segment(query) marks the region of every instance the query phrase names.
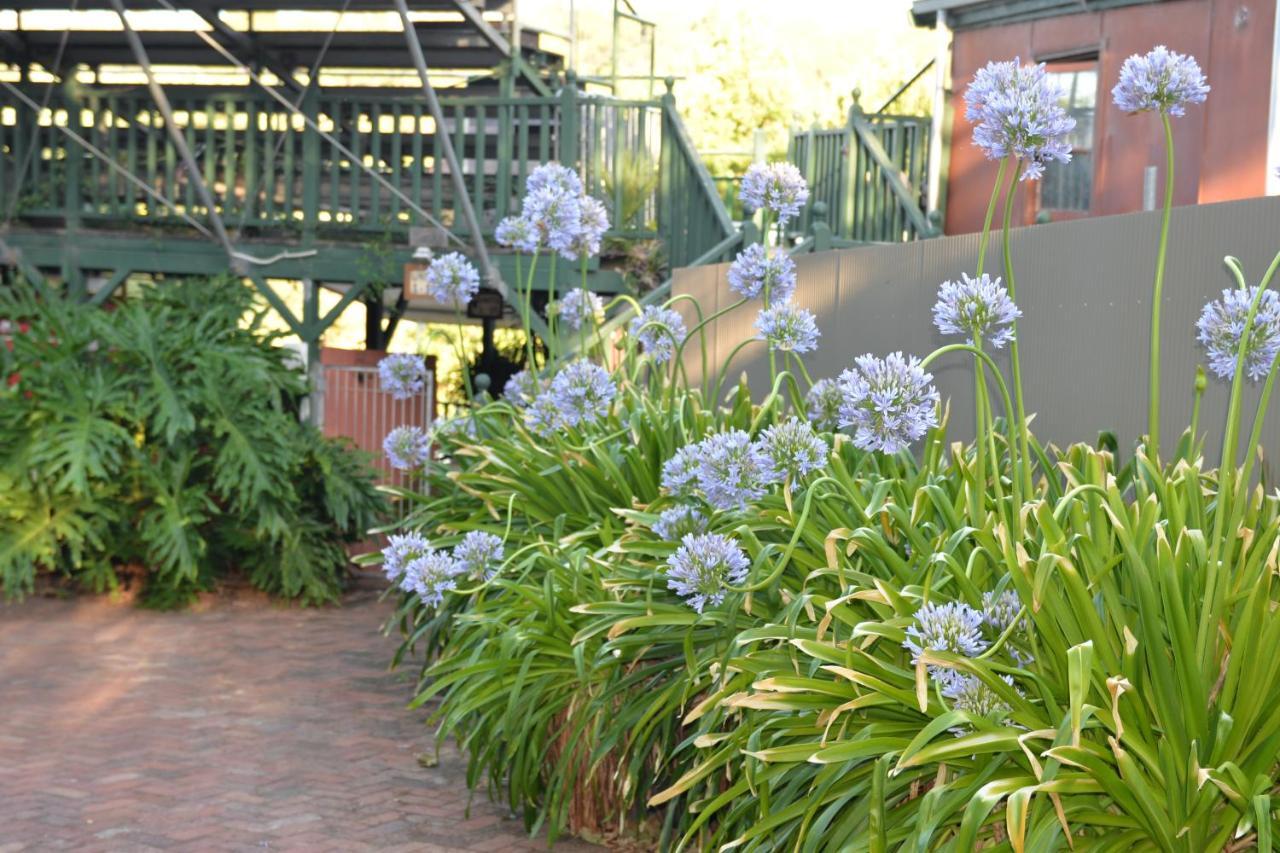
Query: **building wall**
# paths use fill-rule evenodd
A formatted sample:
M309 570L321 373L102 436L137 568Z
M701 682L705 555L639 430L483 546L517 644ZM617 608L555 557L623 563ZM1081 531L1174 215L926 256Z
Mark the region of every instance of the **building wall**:
M1271 0L1176 0L1007 25L958 31L954 35L951 100L954 114L945 226L949 235L980 230L998 166L972 145L972 127L964 117L963 94L974 73L989 61L1020 57L1025 63L1096 52L1098 59L1099 85L1094 144L1095 170L1090 216L1124 213L1142 210L1146 167L1158 167L1157 192L1163 192L1164 148L1159 118L1150 114L1128 116L1113 105L1110 93L1125 59L1161 43L1197 58L1212 89L1206 104L1189 108L1187 116L1173 119L1177 155L1174 202L1181 205L1254 197L1264 194L1268 167L1266 155L1276 3ZM1014 222L1026 225L1034 221L1039 203L1035 182L1024 182L1019 190Z

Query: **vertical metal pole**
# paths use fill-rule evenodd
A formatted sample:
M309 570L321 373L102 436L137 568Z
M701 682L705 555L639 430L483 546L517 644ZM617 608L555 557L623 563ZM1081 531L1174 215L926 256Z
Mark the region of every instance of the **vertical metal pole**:
M321 355L319 323L319 289L314 280L306 277L303 281L304 295L303 322L305 331L306 357L306 365L311 391L308 397L307 421L314 426L322 429L324 424L325 392L325 381Z
M942 177L946 170L946 164L942 163L945 152L944 138L946 133L947 101L951 70L951 32L948 25L945 11L939 10L936 14L936 49L934 67L934 82L932 104L932 120L930 125L929 170L927 194L927 213L938 211L943 192Z
M618 8L618 0L614 0L613 5L612 36L611 67L611 93L616 95L618 86L619 59L618 55L620 30L620 18Z
M429 72L421 46L409 17L406 0L394 0L395 7L399 13L408 49L418 73L429 110L435 123L443 154L448 165L457 203L461 206L465 224L468 229L485 280L500 293L509 304L517 304L511 299L505 284L493 266L484 243L484 239L453 144L451 136L445 129L444 114L434 89L429 80ZM548 335L547 328L541 317L535 314L525 319L532 329L545 339Z

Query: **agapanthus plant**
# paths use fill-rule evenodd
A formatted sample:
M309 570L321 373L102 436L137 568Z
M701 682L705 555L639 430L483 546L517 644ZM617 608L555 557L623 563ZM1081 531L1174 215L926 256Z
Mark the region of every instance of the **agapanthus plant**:
M698 508L690 505L678 505L662 511L650 529L664 540L675 542L681 541L685 535L706 533L708 526L708 519Z
M765 210L773 215L778 223L783 223L798 216L809 196L809 190L806 182L796 166L786 162L777 162L768 164L757 163L750 166L742 178L739 197L747 211Z
M430 459L430 436L419 426L399 426L388 432L383 442L383 450L392 467L401 470L415 470L421 468Z
M767 486L773 479L773 469L769 458L747 433L741 430L730 430L709 436L698 445L697 485L711 505L722 510L741 509L764 494Z
M549 189L579 197L583 192L583 186L580 177L573 169L555 162L548 162L539 165L532 170L526 178L525 189L526 196L544 189Z
M1210 89L1195 59L1158 46L1144 55L1132 55L1123 64L1119 80L1112 91L1115 104L1128 113L1154 111L1160 114L1166 152L1164 197L1153 288L1149 347L1148 440L1153 452L1158 454L1160 449L1160 371L1162 295L1174 185L1174 141L1170 117L1185 115L1185 105L1204 102Z
M698 467L700 460L698 444L691 444L681 448L663 464L661 476L661 486L670 493L680 495L689 493L696 484Z
M561 250L561 256L570 261L587 259L599 254L603 238L610 225L607 210L601 202L591 196L583 196L579 198L579 219L575 235L566 248Z
M784 302L775 302L758 314L755 325L761 339L765 341L772 349L800 354L810 352L816 349L820 334L814 315L809 310L799 307L789 300Z
M425 389L427 371L424 359L420 355L408 354L391 354L378 361L378 367L381 389L398 400L407 399L420 393Z
M1071 160L1071 145L1068 138L1076 123L1063 107L1061 90L1046 74L1044 64L1021 66L1019 58L1011 61L989 63L977 72L965 94L966 118L974 124L973 139L990 160L1002 160L1010 155L1023 162L1021 180L1038 179L1043 175L1045 164L1054 161L1065 163Z
M523 215L537 231L539 243L561 254L572 254L579 233L582 216L580 196L574 193L567 192L551 184L531 191L526 195L523 206Z
M911 663L918 664L925 651L940 651L971 658L981 654L991 645L982 633L983 613L961 602L948 602L943 604L926 604L916 611L914 623L906 629L903 647L912 653ZM928 673L945 691L955 685L961 674L948 667L928 665Z
M495 229L494 236L497 243L502 246L516 249L517 251L531 254L539 249L539 231L525 216L508 216L501 221Z
M442 550L432 550L411 560L406 565L405 572L401 581L401 588L416 593L424 605L430 608L437 607L443 603L444 593L457 588L457 578L460 573L460 567L451 554Z
M607 416L610 405L616 395L617 387L609 371L599 365L583 359L571 363L558 372L551 382L548 394L560 411L563 422L570 427L593 423Z
M1144 55L1133 54L1122 65L1119 80L1112 90L1114 101L1121 110L1130 113L1155 111L1174 116L1184 116L1186 105L1204 103L1210 90L1198 64L1193 57L1172 51L1163 45L1159 45Z
M383 568L388 581L397 582L404 573L408 563L428 553L431 549L430 542L416 531L403 534L391 534L388 538L388 545L382 549Z
M542 390L543 384L536 373L526 368L512 374L504 385L501 396L517 408L529 405Z
M708 604L714 606L722 602L730 587L740 585L746 580L750 564L745 554L736 541L722 534L690 534L683 537L681 545L668 562L666 571L669 588L685 599L688 604L700 614Z
M501 537L484 531L471 531L466 534L462 540L453 550L453 557L459 574L475 580L490 581L500 570L504 556L504 547Z
M767 461L770 473L766 479L777 481L787 480L794 482L821 468L826 462L830 449L827 441L817 434L809 422L793 416L782 422L766 428L756 440L757 447Z
M1014 323L1021 313L998 278L985 274L972 278L962 272L960 281L946 281L941 285L934 309L934 323L942 334L966 336L970 344L985 343L998 350L1014 338Z
M844 396L838 381L830 378L824 378L813 383L806 395L806 403L807 413L811 421L816 428L823 431L833 431L838 429L840 421L840 409L844 401Z
M730 289L745 299L755 299L765 297L768 302L784 301L789 299L795 290L797 278L794 260L783 250L771 250L763 244L754 243L740 252L727 270L727 278Z
M655 305L645 307L637 317L633 318L629 326L629 332L639 343L644 354L648 356L656 363L665 363L671 359L676 349L684 339L687 333L686 325L680 314L672 309Z
M559 308L559 321L567 327L575 331L580 329L585 323L598 323L603 316L604 306L602 299L597 295L584 288L578 288L568 291L561 300Z
M465 256L457 252L452 252L435 258L429 265L426 274L426 281L429 294L438 302L444 304L456 303L462 305L467 305L479 290L479 273Z
M1209 368L1221 378L1231 380L1235 375L1239 353L1243 344L1245 374L1254 381L1264 378L1270 371L1280 349L1280 295L1270 288L1259 293L1259 287L1231 288L1223 290L1222 299L1207 303L1197 323L1199 341L1207 349ZM1245 334L1246 323L1255 299L1258 306L1246 340Z
M932 374L924 372L919 359L895 351L882 359L869 354L855 359L855 368L843 372L838 380L843 398L840 408L840 426L853 428L853 444L862 449L892 454L907 448L937 424L938 393L932 384Z

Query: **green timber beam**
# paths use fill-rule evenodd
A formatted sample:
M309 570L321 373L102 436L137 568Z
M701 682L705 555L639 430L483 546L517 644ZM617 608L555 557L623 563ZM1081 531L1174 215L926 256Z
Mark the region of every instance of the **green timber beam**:
M34 281L44 284L40 270L60 271L73 241L77 249L77 266L84 271L114 271L107 284L91 298L97 305L106 301L131 273L147 273L180 276L209 276L234 272L223 248L213 242L161 233L86 231L21 230L3 234L4 258ZM256 241L246 246L265 256L284 256L271 267L269 278L352 284L338 304L317 319L318 329L308 329L299 318L280 313L303 338L303 330L318 335L334 323L343 309L367 293L368 288L378 283L369 281L369 249L354 243L314 244L315 255L302 257L288 255L298 247L294 242ZM625 292L624 280L616 270L588 270L588 288L607 294ZM504 280L525 282L517 277L517 257L511 254L493 254L490 260ZM581 284L579 271L564 263L557 265L555 290L562 293ZM388 267L400 270L413 259L413 249L398 247L389 250ZM543 259L538 265L533 284L534 291L550 291L550 264ZM251 275L259 289L266 287L267 274L256 269ZM528 272L527 257L521 271ZM383 282L396 287L400 282Z

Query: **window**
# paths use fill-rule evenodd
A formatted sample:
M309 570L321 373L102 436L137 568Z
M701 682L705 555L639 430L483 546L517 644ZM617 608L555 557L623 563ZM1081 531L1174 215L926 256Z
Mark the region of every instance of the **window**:
M1059 85L1064 94L1063 103L1069 113L1076 121L1076 126L1068 138L1072 148L1072 161L1066 164L1052 163L1047 165L1041 187L1040 206L1043 210L1087 212L1090 208L1094 168L1093 146L1098 83L1097 60L1051 63L1048 67L1048 77Z

